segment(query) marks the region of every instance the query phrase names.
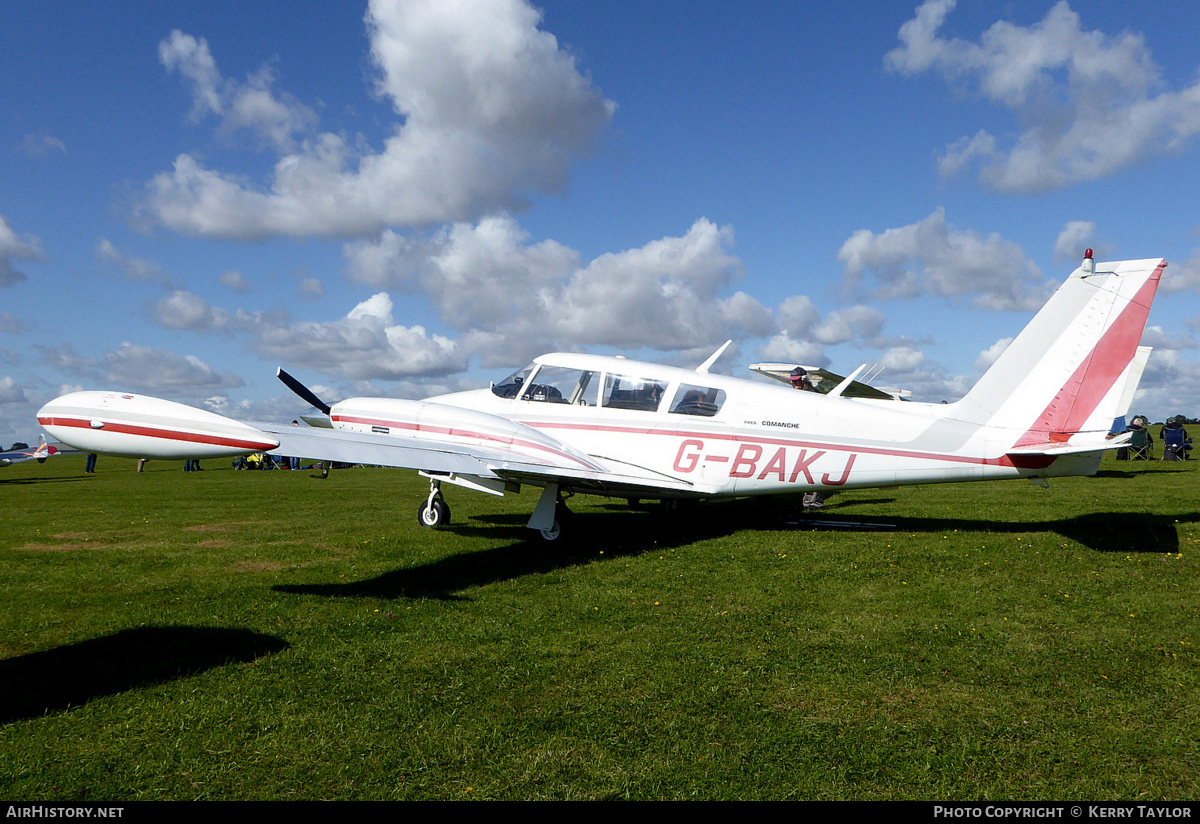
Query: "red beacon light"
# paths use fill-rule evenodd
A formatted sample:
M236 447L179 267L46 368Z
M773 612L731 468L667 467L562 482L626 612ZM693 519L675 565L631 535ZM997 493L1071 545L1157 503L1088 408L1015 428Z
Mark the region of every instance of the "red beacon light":
M1093 250L1089 247L1085 252L1084 258L1082 262L1081 267L1084 276L1094 274L1094 269Z

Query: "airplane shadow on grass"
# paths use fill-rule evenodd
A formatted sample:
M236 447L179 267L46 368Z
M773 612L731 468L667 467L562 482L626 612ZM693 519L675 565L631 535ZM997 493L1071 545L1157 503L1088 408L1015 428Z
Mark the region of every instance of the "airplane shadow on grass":
M665 514L655 511L640 511L626 508L622 514L580 513L569 516L561 539L547 544L525 526L529 515L509 514L477 516L468 524L452 524L444 529L459 536L493 540L511 538L511 543L491 549L457 553L428 564L397 570L364 581L341 584L279 585L272 588L279 592L336 597L403 597L453 600L463 597L454 593L468 588L603 561L686 545L700 540L723 537L744 528L747 522L730 514L726 504L716 507L698 507L684 514Z
M428 564L395 570L357 583L278 585L272 588L280 592L337 597L427 598L450 600L465 597L456 593L469 588L589 564L657 552L706 540L725 537L749 527L785 533L808 527L806 515L788 522L783 512L755 501L739 500L706 505L671 514L625 508L621 514L591 513L572 515L561 540L546 545L524 526L527 516L512 514L474 517L470 524L452 525L445 529L461 536L494 539L512 536L512 543L486 550L456 553ZM1092 513L1050 521L1034 520L999 522L992 520L872 516L870 524L828 511L856 503L848 500L815 516L825 530L878 532L883 520L896 532L925 533L1027 533L1051 530L1096 552L1179 552L1177 524L1200 521L1200 511L1169 517L1138 512Z
M249 661L287 649L289 645L281 639L248 630L183 626L179 627L145 627L122 630L106 636L0 661L0 724L40 716L45 713L80 706L96 698L193 675L218 666Z

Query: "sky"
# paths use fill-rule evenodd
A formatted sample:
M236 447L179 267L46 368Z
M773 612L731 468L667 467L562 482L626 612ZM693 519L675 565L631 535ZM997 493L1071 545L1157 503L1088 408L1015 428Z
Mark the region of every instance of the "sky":
M799 362L847 373L863 362L884 367L877 384L912 389L914 401L954 400L967 390L1091 246L1100 260L1166 257L1169 263L1142 343L1155 347L1133 410L1154 418L1200 414L1200 59L1193 48L1200 10L1193 2L855 2L848 4L715 0L411 0L363 4L307 1L101 4L0 1L0 443L37 438L36 409L74 389L116 389L164 397L245 419L287 420L306 409L274 376L281 365L330 401L356 395L416 397L488 385L545 351L593 351L694 367L729 338L735 342L717 369L741 376L755 360Z

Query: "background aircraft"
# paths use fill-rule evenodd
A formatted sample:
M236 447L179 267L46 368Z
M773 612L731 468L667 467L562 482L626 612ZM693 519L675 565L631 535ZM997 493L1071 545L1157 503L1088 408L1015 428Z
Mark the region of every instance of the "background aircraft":
M563 500L576 493L659 499L726 497L1021 477L1034 478L1095 473L1102 452L1125 442L1108 436L1114 419L1124 414L1141 371L1137 347L1165 262L1161 259L1095 263L1090 253L967 395L955 403L920 403L848 395L854 374L823 395L708 372L723 348L694 370L574 352L544 355L490 388L415 400L357 397L329 405L280 369L280 379L329 418L330 428L244 423L165 400L115 392L76 392L51 401L37 413L40 424L59 440L85 451L138 457L201 458L264 452L324 460L413 468L430 478L430 492L417 511L427 526L443 526L451 516L441 488L444 482L500 496L528 484L543 489L528 525L550 541L559 537L567 513Z
M911 391L890 387L876 387L870 384L882 371L882 367L869 368L864 364L847 378L820 367L794 363L782 363L772 362L751 364L748 368L752 371L789 385L794 385L793 377L796 369L802 369L813 390L822 394L828 394L836 390L842 397L906 400L911 398Z
M37 446L32 448L16 449L9 451L0 452L0 467L6 466L31 460L43 462L49 457L59 453L57 448L47 444L45 436L41 435Z

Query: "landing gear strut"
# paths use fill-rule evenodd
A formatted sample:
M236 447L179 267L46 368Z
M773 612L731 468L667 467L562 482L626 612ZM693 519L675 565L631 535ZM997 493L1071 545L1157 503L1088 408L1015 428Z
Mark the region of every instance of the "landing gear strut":
M421 503L417 511L418 522L423 526L434 528L442 527L448 524L450 520L450 508L442 496L439 481L430 479L430 493L426 501Z
M568 520L572 514L565 504L565 498L570 497L570 491L560 493L559 484L551 483L545 487L527 526L536 531L544 542L554 542L560 538Z

